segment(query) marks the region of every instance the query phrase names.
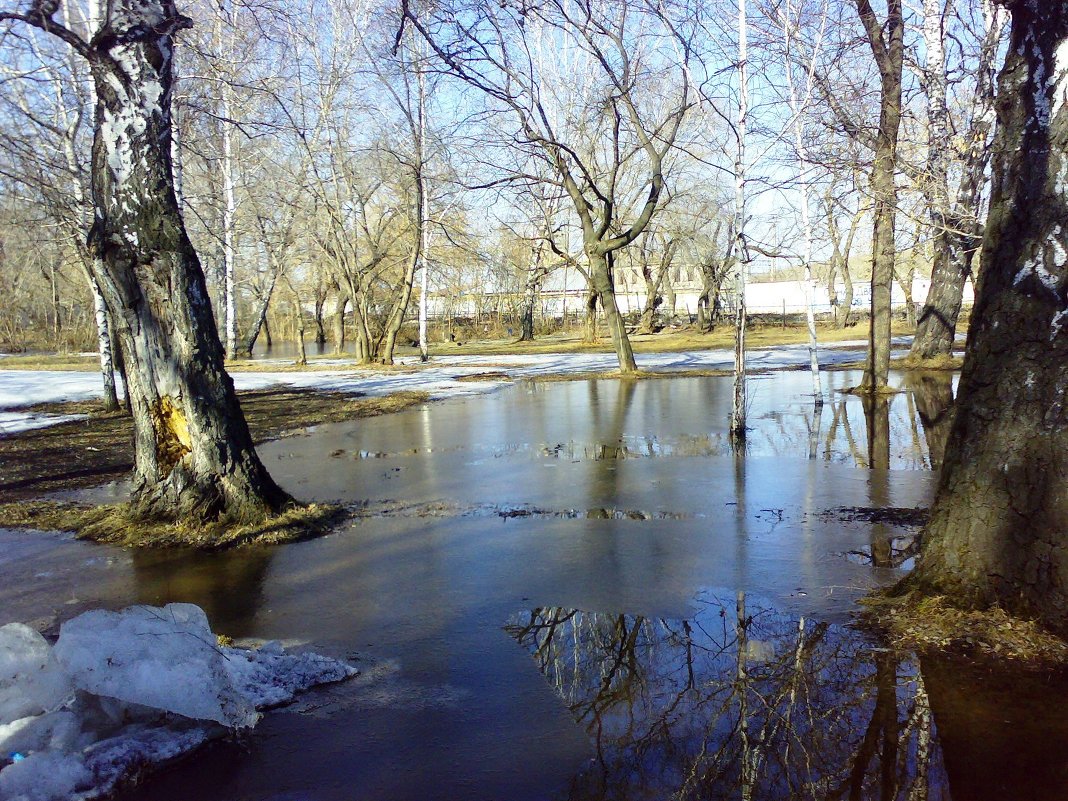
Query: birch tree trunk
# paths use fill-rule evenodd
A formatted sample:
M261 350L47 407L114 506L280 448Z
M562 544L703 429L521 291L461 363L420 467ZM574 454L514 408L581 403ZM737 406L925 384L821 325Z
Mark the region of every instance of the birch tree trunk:
M107 307L105 300L94 277L90 273L88 281L94 305L94 315L97 331L99 362L103 381L104 405L105 411L111 412L119 410L114 363Z
M825 10L818 40L812 53L803 95L799 94L793 75L791 33L793 22L791 16L791 4L787 1L782 25L787 47L786 69L789 105L794 121L793 125L798 167L799 202L802 222L803 246L802 256L806 306L806 319L809 337L809 361L815 407L822 407L823 401L818 361L818 345L814 306L814 300L816 285L812 271L813 244L814 238L809 202L810 194L809 160L805 134L805 121L804 112L812 93L814 75L816 70L826 17Z
M231 380L223 368L223 355L200 263L187 235L174 191L171 157L171 58L174 34L192 22L177 13L173 0L144 4L131 0L115 0L91 43L64 36L90 63L96 90L96 121L92 155L92 187L95 216L89 242L95 257L92 270L114 321L124 356L134 423L135 459L131 504L135 514L187 522L221 520L250 521L279 510L292 499L275 484L257 456Z
M237 344L237 320L235 274L235 228L236 212L235 167L233 148L233 122L234 117L232 91L229 81L224 77L221 83L221 118L219 122L222 145L221 171L223 186L222 242L223 256L223 302L226 358L235 359ZM226 8L225 0L221 0L219 8L220 17L217 26L219 45L228 59L232 60L233 50L231 41L233 20Z
M748 84L746 0L738 0L738 63L740 87L737 126L737 145L734 176L735 190L735 208L734 231L736 239L735 251L737 255L736 296L737 308L736 323L734 379L730 434L733 440L740 441L745 440L747 407L746 388L745 332L747 321L747 315L745 295L749 253L745 238L746 208L745 184L746 178L746 138L748 118Z
M910 360L923 360L948 355L952 352L966 279L971 274L973 258L981 243L982 234L980 201L990 157L989 136L993 124L996 60L1003 31L1003 16L988 0L984 0L984 21L986 28L978 65L972 120L966 135L968 146L964 159L961 181L954 200L950 200L948 183L944 186L944 196L930 198L935 236L935 247L930 288L917 322L917 328L910 351ZM949 182L943 156L934 154L949 152L950 141L946 125L945 96L946 75L944 57L937 61L928 44L928 71L938 73L926 79L932 85L929 114L932 130L929 145L932 155L928 169L933 182ZM925 4L925 39L942 33L928 17L933 17L934 9L928 12ZM935 46L936 54L943 46L940 38ZM936 0L925 0L926 4L937 5Z
M983 607L996 603L1018 616L1035 617L1055 632L1068 633L1068 553L1065 524L1068 515L1068 289L1068 3L1039 0L1015 0L1007 4L1012 14L1011 41L999 81L993 163L993 191L984 241L977 300L969 333L954 421L930 521L924 533L922 558L909 583L926 592L944 594L963 606Z

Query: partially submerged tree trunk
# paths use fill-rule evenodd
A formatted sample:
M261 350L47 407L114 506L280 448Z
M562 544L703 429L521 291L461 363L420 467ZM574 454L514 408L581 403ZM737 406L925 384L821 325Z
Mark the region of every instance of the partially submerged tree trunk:
M957 604L981 608L994 603L1019 616L1033 616L1058 633L1068 633L1068 406L1068 225L1068 70L1063 54L1068 51L1068 3L1039 0L1017 0L1008 4L1012 14L1012 38L999 82L991 206L984 241L977 301L970 330L954 420L935 503L924 536L921 562L908 583L928 593L946 594Z
M730 440L736 443L744 441L747 427L746 345L745 338L747 322L746 285L749 257L745 234L746 214L746 157L748 106L747 19L747 0L738 0L738 35L739 107L736 128L736 155L734 173L735 202L733 230L736 238L735 251L737 255L736 294L735 354L732 407L729 425Z
M173 188L170 145L171 57L175 32L192 24L177 12L173 0L144 4L130 0L117 0L109 9L96 36L88 43L38 15L22 18L60 36L90 62L97 95L92 180L95 219L90 237L93 273L111 313L125 359L127 386L134 418L135 460L131 505L137 514L192 523L219 520L250 521L281 509L291 500L272 480L256 454L230 378L223 368L223 355L200 263L187 235Z
M860 390L872 392L886 391L889 371L891 328L891 294L895 260L895 227L897 192L895 181L898 139L902 114L902 78L904 55L903 35L904 27L902 0L888 0L886 23L881 25L868 0L854 0L880 73L881 84L880 117L869 187L875 200L873 235L873 256L871 286L871 311L868 358Z
M950 204L948 186L942 188L942 182L948 181L948 169L941 156L932 155L928 170L938 193L930 198L935 229L934 252L930 290L917 320L917 328L910 351L910 359L921 360L949 355L952 351L966 280L971 273L974 256L981 244L980 201L990 155L988 143L995 92L995 63L1004 26L996 10L985 14L987 27L977 69L976 95L970 127L966 135L968 147L964 160L962 177L954 201ZM942 70L935 80L939 97L932 100L932 154L948 150L949 139L946 122L935 122L945 114L945 61L933 66ZM935 0L924 0L928 5Z

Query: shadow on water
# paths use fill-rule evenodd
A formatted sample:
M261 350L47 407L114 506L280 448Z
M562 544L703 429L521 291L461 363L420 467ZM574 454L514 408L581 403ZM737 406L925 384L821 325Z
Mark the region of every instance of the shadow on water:
M163 605L173 602L194 603L205 610L215 632L235 638L254 636L257 614L264 600L264 586L275 550L267 548L245 548L235 550L205 553L164 550L131 550L132 580L136 589L137 603Z
M970 801L1063 798L1068 754L1050 744L1068 730L1063 701L1041 710L1027 707L1052 696L1062 698L1067 685L1016 677L1013 686L950 664L882 650L849 629L780 615L740 593L734 598L703 596L698 613L685 621L542 607L514 615L504 628L532 655L545 678L594 741L596 755L574 779L565 796L573 801L588 799L917 799Z

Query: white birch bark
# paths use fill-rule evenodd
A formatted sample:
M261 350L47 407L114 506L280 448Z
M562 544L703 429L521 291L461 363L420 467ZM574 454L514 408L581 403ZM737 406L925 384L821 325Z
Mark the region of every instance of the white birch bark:
M222 160L221 167L224 199L222 226L223 267L224 277L223 296L224 318L224 339L226 359L235 359L237 347L237 325L235 279L235 225L236 213L235 168L233 148L233 124L234 114L232 88L224 76L220 88L221 111L220 130L222 143ZM220 3L220 18L218 26L220 45L227 59L227 66L233 63L232 28L232 18L224 3ZM223 46L223 37L227 40Z
M745 184L746 180L746 131L748 120L748 99L747 28L746 0L738 0L738 37L739 104L736 130L737 144L734 176L735 202L735 232L738 264L736 275L736 292L737 300L734 387L730 429L733 440L744 440L746 428L746 378L745 333L747 315L745 299L746 277L749 260L749 253L745 238L746 206Z
M792 50L793 7L790 0L786 0L784 13L781 19L787 53L785 66L788 88L788 101L794 123L793 128L798 165L798 188L803 237L802 256L806 306L806 319L809 337L809 359L815 407L822 407L823 401L818 361L818 344L814 308L815 282L812 272L812 263L814 235L809 203L811 188L809 174L810 163L805 137L806 131L804 113L812 94L813 84L826 18L825 8L820 33L811 55L803 94L799 92L794 77Z
M422 221L420 235L422 240L419 257L420 267L420 296L418 312L419 346L421 362L429 362L429 355L427 333L427 320L429 253L431 237L429 192L424 188L420 200L421 204L420 215ZM426 139L427 135L426 80L424 71L420 69L418 73L419 125L419 158L424 170L426 169Z

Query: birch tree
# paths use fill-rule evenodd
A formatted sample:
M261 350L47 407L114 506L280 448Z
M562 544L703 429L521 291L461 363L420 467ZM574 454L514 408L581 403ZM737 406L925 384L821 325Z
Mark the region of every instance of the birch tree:
M69 47L90 65L96 93L95 123L91 174L94 221L89 237L95 276L113 317L126 359L134 425L135 461L130 507L136 516L186 521L257 521L292 501L273 481L256 454L230 378L223 368L223 355L199 260L188 238L174 190L171 157L171 59L175 34L193 24L168 0L147 5L133 0L116 0L102 9L99 27L90 38L55 20L56 3L35 2L26 13L0 12L0 22L38 27Z
M982 239L982 198L990 156L990 133L993 126L996 64L1005 27L1005 15L989 0L982 1L982 34L974 60L974 91L972 97L962 100L967 116L961 123L962 135L955 138L947 99L949 78L944 44L949 7L943 8L943 0L924 0L924 38L927 54L924 81L928 102L928 161L923 183L929 207L934 251L930 289L919 315L910 355L914 361L948 356L952 351L965 283L969 276ZM955 191L951 189L951 173L960 174Z

